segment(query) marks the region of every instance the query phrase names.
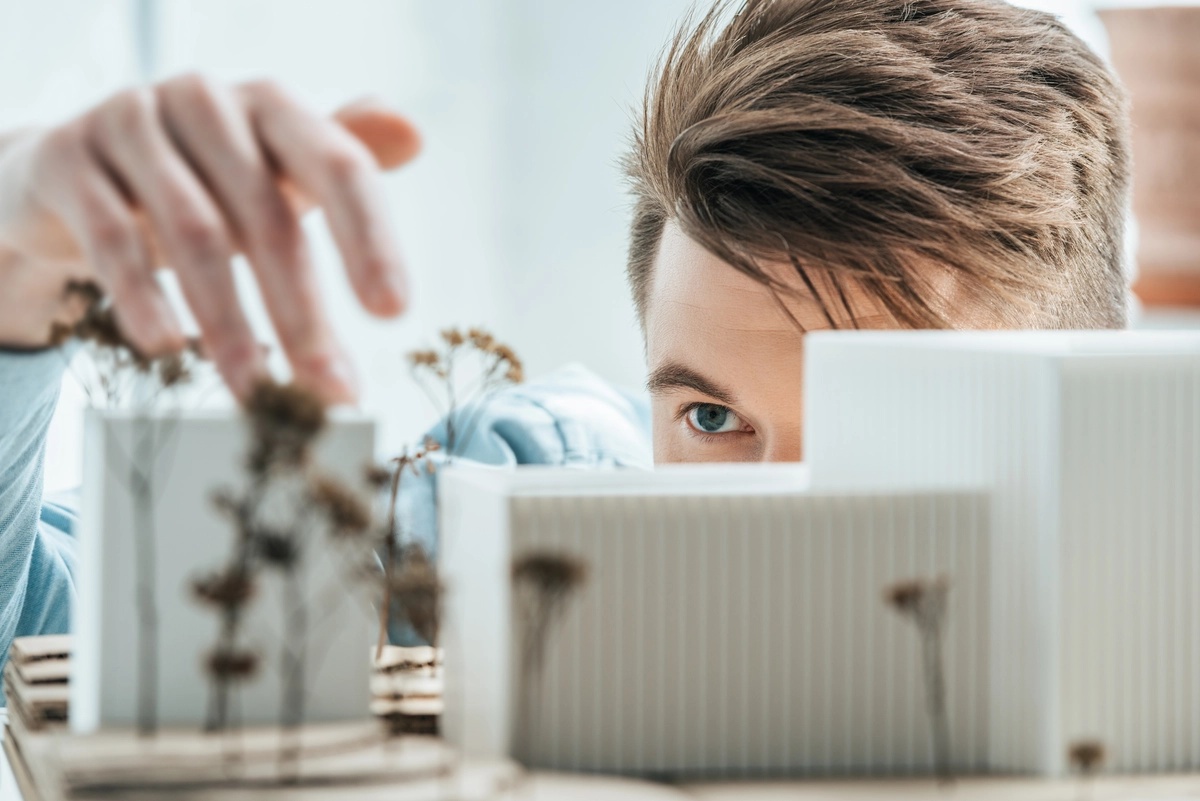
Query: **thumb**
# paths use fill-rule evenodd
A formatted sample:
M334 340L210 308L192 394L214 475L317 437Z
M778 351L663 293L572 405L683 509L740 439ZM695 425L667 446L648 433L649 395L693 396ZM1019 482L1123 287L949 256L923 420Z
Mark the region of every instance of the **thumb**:
M420 152L421 142L419 133L411 122L376 99L368 98L348 104L334 113L334 120L362 142L373 154L381 169L388 170L399 167L412 160Z

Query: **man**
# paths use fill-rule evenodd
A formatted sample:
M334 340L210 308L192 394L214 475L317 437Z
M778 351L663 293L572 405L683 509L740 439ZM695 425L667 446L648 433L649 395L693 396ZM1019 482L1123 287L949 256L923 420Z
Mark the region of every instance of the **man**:
M628 269L645 336L652 404L654 457L658 461L797 460L801 455L801 356L804 331L833 327L1121 327L1126 313L1122 242L1128 180L1125 102L1103 63L1053 18L992 0L750 0L723 4L676 36L651 83L628 162L636 200ZM233 289L228 260L235 251L248 255L296 378L335 403L355 397L347 357L323 315L297 216L310 205L324 208L358 297L376 315L397 315L407 299L402 270L379 197L377 169L398 166L417 153L418 137L407 121L375 106L349 107L329 120L306 110L274 84L223 86L191 76L119 95L56 129L13 134L0 142L0 345L35 352L1 355L0 545L4 548L0 648L16 633L63 630L70 591L69 510L41 502L40 455L61 372L57 359L37 351L61 315L61 290L68 277L95 277L109 290L126 334L148 354L180 348L181 330L152 277L159 264L174 268L210 353L235 394L243 395L264 368ZM474 455L489 461L577 463L638 462L643 434L638 406L586 375L573 373L497 397ZM431 486L413 485L404 512L431 538Z

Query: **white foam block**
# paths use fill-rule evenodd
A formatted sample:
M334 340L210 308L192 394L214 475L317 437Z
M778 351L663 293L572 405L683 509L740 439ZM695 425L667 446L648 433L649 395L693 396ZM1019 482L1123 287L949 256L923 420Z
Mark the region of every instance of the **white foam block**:
M223 566L231 555L232 526L211 506L211 492L220 487L239 488L245 480L241 465L247 448L245 426L236 414L208 413L163 414L139 421L127 413L90 411L86 419L78 600L73 610L74 647L71 684L71 724L77 732L134 724L137 718L138 638L133 503L129 492L128 459L143 454L136 442L151 429L158 443L153 460L156 592L158 623L158 719L163 725L200 726L206 719L209 684L202 662L217 641L218 615L194 600L190 586L197 575ZM368 716L370 652L374 629L366 589L351 586L350 567L342 553L321 547L302 560L309 610L305 718L314 721L357 720ZM244 724L271 724L279 721L281 698L280 648L284 637L282 582L277 574L266 572L245 621L245 640L263 657L258 677L236 689L232 709ZM332 420L315 451L320 468L358 488L363 468L373 457L374 424L362 419Z
M1085 736L1106 742L1114 771L1200 769L1200 543L1200 335L1194 333L1070 332L837 332L806 337L805 449L815 488L826 491L894 486L899 483L979 483L993 492L990 733L991 763L995 769L1063 773L1068 743Z
M988 673L986 499L973 490L813 493L801 468L692 466L645 472L590 472L526 468L510 471L456 468L441 474L442 561L450 591L446 630L446 736L472 756L515 756L534 766L558 769L682 776L812 772L923 772L933 768L916 629L883 603L883 588L898 580L948 575L952 585L946 656L955 764L964 770L983 770L986 757ZM550 642L538 716L532 729L516 726L519 627L511 615L512 559L533 550L561 551L587 563L589 578Z

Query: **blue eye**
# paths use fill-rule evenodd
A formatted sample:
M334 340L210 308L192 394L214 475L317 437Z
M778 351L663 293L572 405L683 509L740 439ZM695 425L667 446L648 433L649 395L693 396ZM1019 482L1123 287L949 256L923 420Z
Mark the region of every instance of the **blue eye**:
M740 430L742 426L742 422L735 412L726 407L714 404L697 404L690 409L687 414L687 420L692 427L699 432L708 434L725 433Z

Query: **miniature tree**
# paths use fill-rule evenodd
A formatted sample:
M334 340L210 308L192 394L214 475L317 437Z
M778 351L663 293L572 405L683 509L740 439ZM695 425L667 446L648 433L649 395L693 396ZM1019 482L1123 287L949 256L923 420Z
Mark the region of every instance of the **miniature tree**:
M446 465L467 448L487 407L487 398L498 389L523 381L524 367L512 348L496 340L491 334L480 328L442 330L439 347L411 352L407 357L414 380L444 419L445 446L428 437L421 449L406 450L386 466L367 471L373 484L389 488L387 520L379 550L384 570L377 658L388 639L389 623L393 615L406 617L418 635L430 646L438 647L441 585L433 586L437 575L425 547L408 541L396 513L404 475L436 472L431 454L441 451ZM420 625L411 616L415 614L423 616Z
M425 550L419 543L410 543L399 549L398 568L393 574L388 586L390 599L405 617L418 635L429 644L436 646L439 641L443 588L435 567Z
M413 476L419 476L422 469L433 472L433 462L427 460L428 455L441 447L436 441L427 438L423 448L411 452L407 449L399 456L392 460L390 468L373 468L368 471L368 481L378 489L386 486L389 490L386 528L381 532L384 573L382 602L379 607L379 630L376 654L377 661L381 656L388 639L389 620L393 606L393 590L396 580L396 573L401 554L400 532L398 528L397 509L402 480L407 473L411 472Z
M521 739L532 752L539 705L535 703L535 687L540 687L546 653L554 625L562 617L569 601L584 583L587 572L585 564L570 555L533 550L516 559L512 566L514 604L520 632L519 649L519 696L518 703Z
M174 425L153 419L151 413L162 406L166 394L192 381L196 365L203 360L199 344L193 339L182 352L153 357L146 355L124 335L111 303L97 284L89 281L70 281L63 291L68 306L74 306L77 318L73 324L57 323L51 328L51 343L58 348L72 341L81 343L90 358L89 374L74 373L92 406L110 408L131 407L136 424L131 452L125 452L117 441L109 442L110 468L124 485L130 497L137 561L135 566L138 649L138 682L137 729L142 736L152 736L157 729L158 647L155 510L156 492L155 477L161 469L160 459L174 435Z
M949 583L945 577L931 580L913 580L897 583L886 590L885 599L892 608L915 624L921 641L922 664L927 712L930 722L936 774L942 782L952 781L949 727L947 711L943 647Z
M284 685L280 706L280 727L295 736L304 720L309 594L300 570L303 560L322 544L319 535L324 534L328 543L349 543L355 550L369 551L374 544L366 534L372 527L371 510L343 483L316 470L311 452L327 421L323 404L315 395L299 387L264 380L256 384L244 406L250 432L250 448L246 459L247 485L239 491L224 489L214 494L213 503L231 521L235 534L229 561L217 571L197 579L192 587L197 598L213 608L220 617L219 636L207 664L211 685L207 730L219 731L229 727L230 692L235 684L253 677L260 665L256 652L241 639L247 605L253 601L262 572L277 571L283 580L284 620L280 670ZM294 767L299 755L297 738L285 738L280 753L281 763Z
M1090 788L1095 776L1099 772L1107 758L1106 750L1103 743L1097 740L1081 740L1072 743L1068 749L1068 761L1071 768L1079 777L1078 798L1082 801L1090 795Z
M479 328L468 329L465 333L455 327L441 332L442 346L438 349L415 351L408 356L414 380L425 392L445 421L445 451L448 462L468 446L487 405L478 401L497 389L523 381L525 368L510 346L499 342L489 333Z

